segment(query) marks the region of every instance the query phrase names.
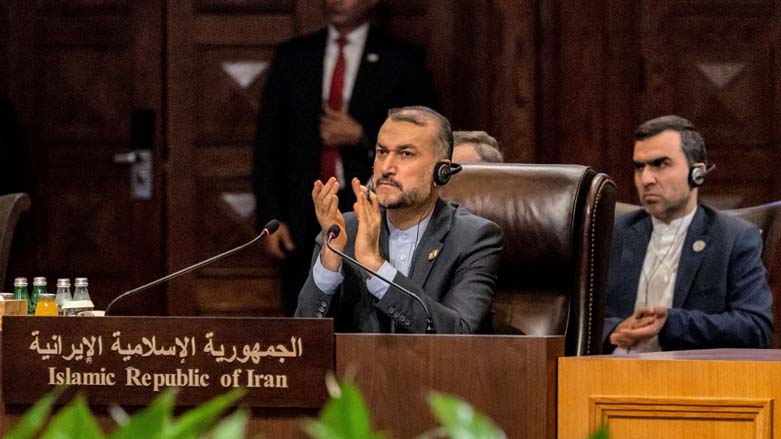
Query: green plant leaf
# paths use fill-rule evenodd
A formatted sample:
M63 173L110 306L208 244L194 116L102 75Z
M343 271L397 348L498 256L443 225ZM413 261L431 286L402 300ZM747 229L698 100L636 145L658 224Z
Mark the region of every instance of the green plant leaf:
M33 437L45 424L50 414L54 403L64 391L66 387L57 387L40 399L27 411L14 428L14 429L5 436L5 439L27 439Z
M474 410L471 405L458 398L438 393L433 391L429 396L429 403L435 416L440 422L447 436L453 439L506 439L505 434L488 418Z
M47 428L41 436L41 439L102 439L105 437L91 413L84 397L79 395L67 405L51 418Z
M603 426L599 429L593 432L589 435L588 439L609 439L609 436L608 429Z
M209 437L213 439L234 438L244 438L246 433L246 427L250 414L248 410L238 410L224 419L210 432Z
M351 383L344 381L339 385L339 392L328 401L322 410L319 419L308 419L303 422L304 431L311 437L317 439L350 438L356 438L377 439L384 438L384 434L371 431L369 414L365 402L358 389Z
M167 439L195 439L212 424L229 408L245 394L245 390L241 388L236 388L227 393L214 398L199 406L185 413L176 420L168 425L164 433L163 437Z
M131 416L129 421L126 425L119 426L113 434L109 436L109 439L136 439L140 438L153 439L162 439L164 434L166 425L170 422L173 412L176 390L167 390L161 394L144 410Z

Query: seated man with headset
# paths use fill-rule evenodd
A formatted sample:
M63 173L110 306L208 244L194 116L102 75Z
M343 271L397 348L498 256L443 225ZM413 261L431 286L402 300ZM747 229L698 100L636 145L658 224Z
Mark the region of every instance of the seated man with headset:
M376 193L369 190L354 178L351 183L355 197L354 212L342 214L338 209L339 182L332 178L325 182L315 181L312 193L316 215L323 232L317 238L309 276L299 295L296 317L334 317L337 332L407 332L472 333L477 331L491 310L502 247L502 232L500 226L439 198L439 190L460 167L450 161L453 149L453 137L449 122L442 115L426 107L405 107L390 111L378 134L372 180Z
M678 116L668 115L644 122L636 131L633 157L636 189L644 209L616 218L605 310L604 351L618 353L727 347L762 348L772 345L772 299L761 258L762 244L760 231L753 225L698 203L698 188L712 167L706 168L707 156L704 141L691 122Z

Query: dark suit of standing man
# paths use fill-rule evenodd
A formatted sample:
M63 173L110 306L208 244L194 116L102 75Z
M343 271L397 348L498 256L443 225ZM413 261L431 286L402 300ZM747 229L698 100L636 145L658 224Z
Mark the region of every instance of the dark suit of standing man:
M324 7L330 28L282 43L277 49L261 100L255 143L253 183L257 204L257 220L260 225L274 217L283 223L278 232L267 239L265 248L268 254L281 261L285 314L292 315L295 309L297 294L306 279L312 241L320 229L316 220L311 195L311 182L321 177L321 153L324 148L337 148L345 180L356 177L363 181L370 176L377 131L385 119L388 109L408 105L432 105L434 100L433 90L422 52L415 47L396 41L373 26L369 26L363 50L351 90L345 90L350 94L341 111L328 110L328 85L324 83L324 66L329 34L347 35L366 24L377 0L325 0Z

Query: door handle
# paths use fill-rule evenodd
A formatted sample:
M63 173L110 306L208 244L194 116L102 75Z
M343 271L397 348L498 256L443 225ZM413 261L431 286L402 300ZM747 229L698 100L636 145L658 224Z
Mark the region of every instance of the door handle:
M113 155L113 162L116 164L134 164L137 159L137 153L134 151L131 152L117 153Z
M130 165L130 194L132 199L139 200L148 200L152 198L153 180L153 166L152 151L140 149L134 151L115 154L113 158L114 163Z
M152 149L154 142L155 126L155 114L153 110L144 109L131 112L131 140L134 150L128 152L116 153L113 157L114 164L130 164L130 195L133 200L148 200L152 198L153 184L153 159Z

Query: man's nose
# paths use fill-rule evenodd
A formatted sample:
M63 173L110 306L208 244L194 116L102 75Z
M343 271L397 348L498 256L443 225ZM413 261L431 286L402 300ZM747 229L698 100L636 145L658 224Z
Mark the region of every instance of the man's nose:
M648 185L655 183L656 179L655 177L655 173L650 168L646 166L641 172L641 180L642 184L647 186Z
M390 153L381 163L380 170L383 175L392 175L396 173L396 160Z

